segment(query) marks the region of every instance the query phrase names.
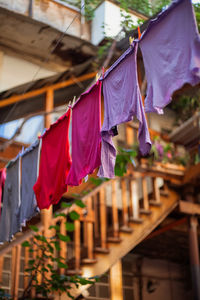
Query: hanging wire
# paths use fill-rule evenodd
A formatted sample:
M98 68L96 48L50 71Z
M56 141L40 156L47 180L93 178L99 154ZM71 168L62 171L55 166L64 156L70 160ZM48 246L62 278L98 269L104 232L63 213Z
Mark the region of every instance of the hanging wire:
M69 24L65 30L61 35L57 42L53 48L48 54L47 57L43 60L43 64L44 63L48 61L49 57L55 50L64 37L66 33L75 20L79 15L79 13L77 13ZM22 96L28 91L32 83L35 79L40 71L42 67L43 66L39 66L28 86L28 87L25 88L22 94ZM15 102L15 103L10 110L4 119L2 123L2 124L6 122L14 110L17 106L19 102ZM85 3L81 6L80 11L81 13L85 6Z

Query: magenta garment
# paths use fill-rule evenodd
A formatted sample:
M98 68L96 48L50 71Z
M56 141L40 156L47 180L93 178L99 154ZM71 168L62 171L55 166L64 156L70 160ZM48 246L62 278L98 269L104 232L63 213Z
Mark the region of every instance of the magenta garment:
M146 154L150 151L151 143L147 124L142 103L139 87L137 76L137 63L136 59L138 44L134 42L110 68L105 74L103 79L104 109L104 121L101 132L102 137L101 166L97 176L111 178L115 177L114 170L116 155L116 151L112 139L113 134L112 127L120 124L132 120L134 116L139 120L139 130L138 137L140 145L140 150L144 156Z
M170 102L173 92L181 88L185 83L189 83L194 86L200 82L200 38L196 24L192 5L190 0L180 0L172 3L164 12L160 13L156 19L151 20L146 30L143 34L139 43L143 56L147 81L147 93L145 101L145 108L146 112L150 112L157 111L158 113L162 113L162 109Z
M83 93L75 104L72 110L72 165L69 172L66 182L68 185L75 186L79 185L82 179L87 175L92 173L96 168L100 166L101 160L101 148L100 150L101 142L100 128L101 124L100 108L101 98L101 82L99 81L90 88L87 92Z
M2 193L4 186L6 178L6 168L2 168L4 169L0 169L0 216L1 214L1 207Z

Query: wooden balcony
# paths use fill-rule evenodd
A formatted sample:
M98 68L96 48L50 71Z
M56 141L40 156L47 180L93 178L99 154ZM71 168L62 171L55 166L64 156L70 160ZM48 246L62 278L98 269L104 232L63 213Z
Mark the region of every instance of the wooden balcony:
M108 181L95 188L85 196L81 198L86 205L85 209L74 205L70 208L61 209L56 212L62 212L66 216L59 216L50 220L50 225L58 225L61 235L67 235L65 223L71 210L75 210L80 215L79 219L74 221L74 232L69 234L71 238L71 242L60 241L61 250L59 254L63 257L68 265L67 274L81 274L82 276L89 277L103 274L116 262L130 251L146 237L150 234L155 227L159 225L174 208L178 205L179 197L168 185L162 178L140 175L133 173L127 176ZM31 255L26 248L20 246L26 239L31 243L34 238L34 232L27 228L23 233L18 233L12 242L1 246L0 251L0 278L2 282L2 287L12 295L13 299L18 299L19 296L27 286L28 282L28 278L24 275ZM37 225L39 229L39 233L44 234L44 225L38 221ZM80 290L74 290L75 295L79 294ZM37 249L33 255L37 256Z

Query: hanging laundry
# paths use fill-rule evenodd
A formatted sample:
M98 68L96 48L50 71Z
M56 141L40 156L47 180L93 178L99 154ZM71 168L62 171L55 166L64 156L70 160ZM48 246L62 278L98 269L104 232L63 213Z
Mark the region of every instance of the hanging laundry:
M101 99L101 82L97 81L89 90L82 94L75 104L72 110L72 165L68 176L66 181L67 185L76 186L80 184L82 179L87 175L93 173L96 168L100 166L101 162L101 151L100 147L101 139L100 131L101 121L100 109Z
M3 190L6 178L6 168L4 168L0 170L0 206L1 208L2 195ZM0 216L1 214L1 209L0 210Z
M15 160L11 161L7 167L6 175L6 179L4 188L3 199L3 205L2 214L0 222L0 243L7 241L11 241L13 236L16 232L20 231L21 228L20 223L19 213L20 203L20 157L18 156Z
M146 30L143 34L139 43L142 52L147 80L147 93L145 101L145 108L146 112L154 112L163 113L163 109L171 100L173 92L181 88L185 83L189 83L194 86L200 82L200 38L196 24L191 1L189 0L180 0L172 3L164 12L160 13L156 19L151 20Z
M58 203L63 193L67 191L67 186L65 182L71 165L71 159L69 149L69 136L68 138L71 110L69 110L62 116L53 124L50 127L40 138L42 138L41 158L40 162L39 175L37 181L33 187L36 197L38 206L40 209L49 208L50 205Z
M26 221L30 220L33 217L38 213L39 209L38 209L36 200L35 195L33 190L33 186L35 183L37 179L39 163L39 142L37 139L37 141L24 151L24 152L21 156L21 162L22 166L21 168L22 172L21 177L21 196L20 217L20 224L24 226L26 225Z
M134 42L110 68L104 75L103 81L104 109L104 122L101 131L102 138L101 161L101 166L97 176L111 178L115 177L114 170L116 155L116 150L112 141L113 129L116 125L132 120L134 116L139 120L139 130L138 137L140 144L140 150L143 155L148 153L151 147L151 143L148 129L143 107L141 98L137 76L137 64L136 59L138 44Z

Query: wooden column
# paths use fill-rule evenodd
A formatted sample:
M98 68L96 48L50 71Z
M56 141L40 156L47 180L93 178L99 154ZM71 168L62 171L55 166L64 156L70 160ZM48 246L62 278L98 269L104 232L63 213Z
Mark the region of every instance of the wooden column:
M4 256L1 256L0 259L0 282L2 282L2 276L4 261Z
M94 228L95 240L99 239L100 235L99 220L99 213L98 208L99 210L98 203L98 195L97 193L93 196L94 202Z
M148 190L147 183L147 179L146 177L142 177L142 183L143 199L143 207L144 208L140 209L140 213L147 214L147 215L151 214L151 212L149 208Z
M123 178L121 180L121 185L122 201L122 214L123 224L121 228L120 227L120 231L127 232L132 232L132 230L129 226L129 219L128 208L127 197L127 193L126 180L127 179Z
M80 258L81 260L80 253L80 237L81 239L80 234L80 222L79 220L75 220L74 223L75 227L74 234L75 250L75 271L78 272L79 272L80 268Z
M88 197L86 203L88 214L86 218L86 222L84 222L86 225L86 232L83 233L87 235L83 238L86 239L87 253L87 258L83 259L82 262L87 263L93 263L97 260L94 259L94 233L94 222L93 217L94 219L94 213L92 207L92 197Z
M133 218L132 216L131 221L138 223L141 223L142 221L142 220L139 215L139 203L138 188L137 181L135 180L131 180L131 188L130 190L132 202L133 214Z
M153 181L153 200L150 201L150 204L153 205L159 206L161 205L160 196L160 191L158 185L158 178L154 178L152 179Z
M199 255L198 236L197 227L198 225L198 221L196 216L190 216L189 219L189 241L190 259L191 273L192 279L193 299L196 300L200 300L200 274Z
M49 207L51 208L41 210L41 216L42 222L44 226L44 235L47 239L48 238L51 236L51 232L49 229L52 217L52 206ZM54 93L52 89L48 89L47 94L46 92L45 110L47 112L53 110L54 106ZM51 115L49 114L45 116L44 122L45 128L49 128L51 124Z
M110 289L111 293L110 298L112 300L123 300L123 291L122 274L122 265L121 260L118 260L110 269Z
M149 204L148 195L147 182L145 177L142 177L142 181L143 197L143 206L144 210L149 211Z
M121 181L122 198L122 212L123 216L122 214L123 220L123 227L128 227L128 209L127 202L126 187L126 182L124 178Z
M116 181L114 180L113 179L111 184L112 188L112 214L113 230L113 236L114 238L118 238L119 234L119 228L118 211L117 203L116 186Z
M66 260L62 262L66 263L67 255L67 243L64 241L60 240L60 246L61 250L60 251L60 256ZM66 224L65 226L66 219L63 217L60 224L60 234L64 235L65 237L67 233L66 230ZM63 268L61 269L60 270L60 274L64 274L65 273L65 269Z
M107 234L106 229L106 213L105 196L105 190L103 187L100 191L100 222L101 238L101 247L102 249L106 249L107 246L106 245Z
M13 298L13 300L17 300L18 298L18 294L19 280L20 262L21 249L21 245L18 245L14 247L12 251L12 281L11 294Z
M27 287L29 282L29 274L30 273L26 272L25 271L29 266L28 261L29 263L29 248L27 247L25 247L24 252L25 250L24 262L24 291Z

